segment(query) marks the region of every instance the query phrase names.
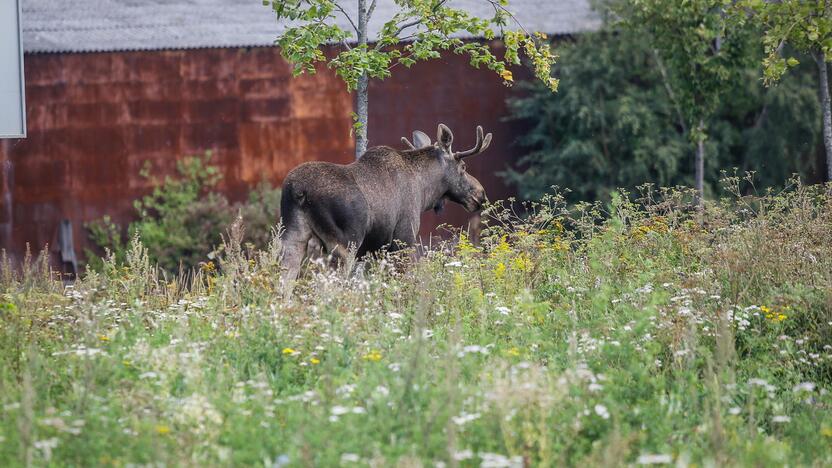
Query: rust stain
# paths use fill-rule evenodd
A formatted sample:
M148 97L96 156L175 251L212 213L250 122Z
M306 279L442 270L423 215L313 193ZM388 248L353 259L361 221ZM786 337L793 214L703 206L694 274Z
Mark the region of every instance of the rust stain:
M57 243L57 229L62 218L72 220L78 254L88 243L83 223L108 215L123 223L134 215L132 201L152 188L138 173L148 160L157 176L174 173L176 159L212 149L223 176L220 188L233 199L241 199L253 185L264 179L278 186L291 168L303 162L317 159L347 164L354 158L351 130L352 98L342 81L322 66L317 74L292 78L291 69L274 48L255 48L77 54L42 54L25 56L29 138L0 143L0 246L19 260L29 243L34 250ZM469 163L470 171L482 181L493 200L512 193L494 173L503 169L518 151L511 147L516 125L500 120L507 114L505 100L510 93L491 72L471 69L465 57L449 55L446 59L418 64L410 70L398 70L386 81L372 83L370 90L370 144L400 147L399 138L418 128L432 135L439 121L454 129L459 148L473 143L477 123L494 133L492 148ZM442 222L463 226L469 216L460 208L452 208L440 217L430 214L423 218L423 235Z

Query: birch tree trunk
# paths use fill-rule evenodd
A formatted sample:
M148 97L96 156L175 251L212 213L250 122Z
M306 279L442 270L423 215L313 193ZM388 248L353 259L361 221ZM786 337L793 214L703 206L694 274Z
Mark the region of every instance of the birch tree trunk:
M357 118L355 130L355 156L358 160L366 150L368 145L368 95L369 77L365 72L358 81L355 98L355 106ZM366 47L368 40L367 33L369 17L370 12L367 6L367 0L358 0L358 25L357 38L359 47Z
M815 52L815 58L818 66L820 99L823 112L823 135L826 158L827 174L826 181L832 181L832 104L830 97L828 75L828 66L823 52Z
M701 208L704 204L704 159L705 155L704 146L704 135L697 136L697 147L695 159L695 184L697 200L696 199L697 205ZM699 132L701 133L704 128L704 122L700 120L699 125Z

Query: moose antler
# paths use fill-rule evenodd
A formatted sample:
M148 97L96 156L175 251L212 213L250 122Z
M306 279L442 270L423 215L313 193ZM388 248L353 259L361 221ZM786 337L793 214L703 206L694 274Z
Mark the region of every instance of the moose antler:
M478 154L483 152L487 149L491 142L493 134L489 133L483 137L484 132L482 126L477 126L476 132L477 134L476 144L472 149L465 151L457 152L453 154L456 159L460 159Z
M401 137L401 142L405 144L410 150L413 150L417 148L405 137Z

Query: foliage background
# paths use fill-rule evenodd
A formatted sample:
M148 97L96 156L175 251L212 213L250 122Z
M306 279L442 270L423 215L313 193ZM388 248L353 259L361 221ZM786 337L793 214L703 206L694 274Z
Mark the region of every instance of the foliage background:
M523 83L517 97L510 101L512 118L527 122L529 131L517 138L517 144L528 152L503 174L508 181L515 183L522 198L537 199L553 186L567 187L572 191L567 197L572 201L610 200L610 193L618 188L634 189L647 181L660 186L693 185L694 147L684 133L652 48L646 37L631 30L608 27L599 32L586 33L556 45L560 58L554 69L562 84L556 95L535 83ZM706 142L705 175L706 194L714 194L723 170L754 171L757 187L776 187L795 172L809 181L822 180L820 110L817 98L816 71L810 59L793 69L793 77L767 89L760 79L759 66L750 66L740 73L744 77L726 92L709 124L709 138Z

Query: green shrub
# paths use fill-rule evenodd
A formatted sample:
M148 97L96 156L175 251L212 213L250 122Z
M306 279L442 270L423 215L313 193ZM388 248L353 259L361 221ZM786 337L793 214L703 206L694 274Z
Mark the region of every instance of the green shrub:
M108 217L86 224L92 242L101 250L110 252L117 263L123 263L125 256L125 235L131 238L139 235L152 261L168 272L175 273L181 268L187 271L214 256L215 250L221 243L221 238L237 216L242 216L243 223L249 227L246 241L253 247L263 248L267 245L270 228L276 224L279 217L280 192L264 182L251 192L247 202L233 204L223 195L214 191L221 178L218 168L210 165L211 153L207 151L203 157L188 157L177 161L177 177L167 177L162 181L154 180L146 167L142 175L154 181L155 187L151 193L134 202L138 218L129 224L126 231ZM100 270L103 260L87 249L88 267Z

